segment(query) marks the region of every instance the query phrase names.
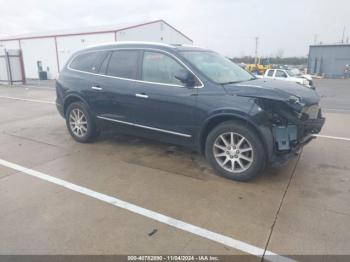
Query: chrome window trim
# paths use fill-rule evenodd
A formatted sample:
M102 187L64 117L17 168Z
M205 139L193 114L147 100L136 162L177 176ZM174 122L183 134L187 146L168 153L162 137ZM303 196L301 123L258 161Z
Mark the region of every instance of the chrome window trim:
M147 129L161 132L171 134L180 136L188 138L190 138L193 136L187 134L176 132L153 127L147 126L142 125L129 122L118 120L106 117L98 116L97 117L97 118L109 121L115 122L132 126L143 128Z
M143 83L162 85L185 88L185 86L181 85L163 83L146 81L142 80L132 79L113 76L106 75L102 74L93 73L76 69L70 67L71 63L73 62L75 58L81 55L94 52L110 51L125 50L143 50L150 51L148 50L165 53L173 58L188 70L199 80L200 84L200 86L195 86L192 88L203 88L204 84L200 78L184 63L177 57L174 55L166 51L160 49L154 48L140 48L134 47L136 48L129 47L131 48L114 48L95 50L88 51L77 54L72 57L69 62L67 66L69 70L87 74L105 77L110 78L136 82Z

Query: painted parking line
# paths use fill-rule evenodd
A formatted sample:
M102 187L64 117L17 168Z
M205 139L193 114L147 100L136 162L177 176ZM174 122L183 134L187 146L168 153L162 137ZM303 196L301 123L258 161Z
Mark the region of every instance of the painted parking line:
M312 136L323 138L333 139L337 140L350 141L350 138L342 137L338 137L334 136L324 135L315 134Z
M270 251L268 251L245 242L208 230L162 214L136 205L111 196L106 195L78 185L69 182L43 173L32 169L27 168L17 164L0 159L0 165L16 170L23 173L55 184L71 190L96 199L129 211L162 223L210 240L258 257L263 257L267 260L272 261L290 262L295 261L287 257L281 256Z
M55 102L47 101L44 100L28 99L14 97L4 96L0 96L0 98L7 99L17 100L30 102L45 103L51 104L55 104ZM350 109L339 109L327 108L323 108L323 111L327 111L342 112L350 112ZM40 87L36 87L37 88L46 89L50 89L55 90L52 88ZM29 86L31 87L35 87L36 86Z
M38 85L37 85L25 85L24 87L29 89L31 88L42 89L46 89L55 91L55 86Z
M4 96L0 96L0 98L5 99L16 100L30 102L40 103L51 104L55 104L55 102L53 101L38 100L36 99L28 99L13 97Z
M55 102L48 101L42 100L30 99L26 99L14 97L4 96L0 96L0 98L9 99L25 101L32 102L44 103L55 104ZM344 112L350 112L350 109L348 108L343 108L345 109L340 108L334 109L336 108L322 108L324 112L325 111L335 111ZM46 89L50 89L54 90L54 88L46 87L28 86L32 88Z
M348 108L342 108L344 109L339 108L335 109L336 108L322 108L322 111L338 112L350 112L350 109Z
M55 102L53 101L49 101L33 99L28 99L13 97L4 96L0 96L0 98L7 99L17 100L22 101L32 102L39 103L51 104L55 104ZM316 135L312 135L316 137L317 137L333 139L337 140L350 141L350 138L340 137L324 135L314 134Z

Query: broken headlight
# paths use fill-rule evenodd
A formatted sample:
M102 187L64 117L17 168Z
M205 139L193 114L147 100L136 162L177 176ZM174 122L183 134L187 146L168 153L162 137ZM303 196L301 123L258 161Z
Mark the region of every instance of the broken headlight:
M301 102L299 97L295 96L290 96L287 102L264 99L260 99L258 103L264 110L268 117L273 135L275 147L278 151L283 151L290 150L294 146L297 141L298 128L296 124L298 120L299 113L293 108L302 108Z

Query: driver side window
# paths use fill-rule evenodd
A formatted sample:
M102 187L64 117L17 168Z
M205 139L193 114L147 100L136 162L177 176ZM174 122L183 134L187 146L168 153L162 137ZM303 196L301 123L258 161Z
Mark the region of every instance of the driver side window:
M183 83L179 80L175 78L175 74L181 70L186 70L185 68L172 58L164 54L159 52L155 52L145 51L144 54L142 68L142 80L150 82L169 84L174 85L183 86Z

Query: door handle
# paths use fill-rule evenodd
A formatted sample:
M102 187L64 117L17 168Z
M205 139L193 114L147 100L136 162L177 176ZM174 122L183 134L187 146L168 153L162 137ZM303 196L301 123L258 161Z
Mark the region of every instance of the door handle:
M143 93L141 94L135 94L136 97L144 98L148 98L148 95L147 95Z
M98 86L92 86L91 89L97 90L100 91L104 89Z

